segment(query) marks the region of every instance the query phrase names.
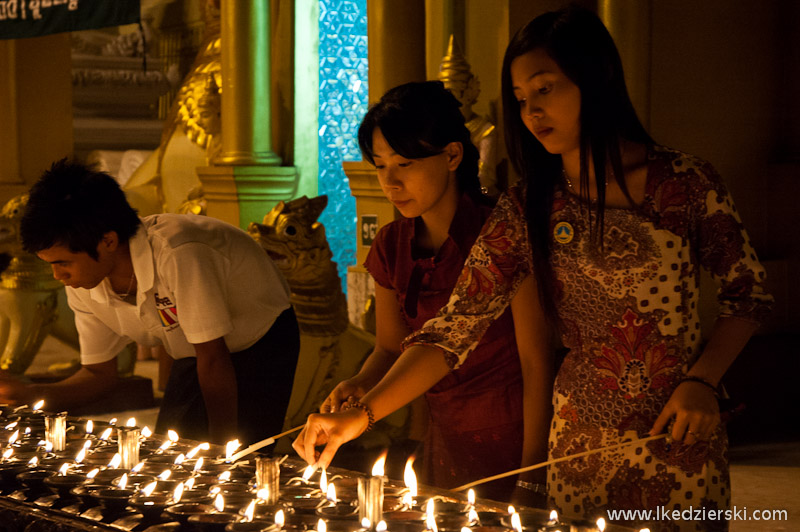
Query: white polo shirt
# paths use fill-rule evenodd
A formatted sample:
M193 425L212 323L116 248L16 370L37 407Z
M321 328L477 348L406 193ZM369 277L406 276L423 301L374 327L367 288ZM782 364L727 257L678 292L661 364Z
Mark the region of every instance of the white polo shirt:
M80 338L81 360L83 364L94 364L110 360L131 340L149 346L163 345L174 359L196 356L193 345L223 337L230 351L237 352L250 347L266 333L280 314L290 306L289 289L283 276L262 248L244 231L227 223L205 216L170 214L159 214L142 218L143 225L129 242L137 284L136 305L127 303L114 293L107 278L92 290L66 287L68 302L75 314L75 322Z

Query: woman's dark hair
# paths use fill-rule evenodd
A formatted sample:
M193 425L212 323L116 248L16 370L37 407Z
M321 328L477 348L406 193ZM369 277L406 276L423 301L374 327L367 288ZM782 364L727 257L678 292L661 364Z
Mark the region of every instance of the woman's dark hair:
M141 222L136 211L128 204L123 192L114 178L87 165L63 159L52 165L30 189L28 202L20 222L20 235L23 247L32 254L57 245L65 245L74 253L86 252L92 259L98 260L97 247L105 234L115 230L121 243L126 243L136 233Z
M539 48L553 59L568 78L579 87L581 97L580 124L580 195L587 202L589 195L589 180L588 161L592 161L596 179L596 206L597 224L591 229L595 243L602 243L605 188L608 178L606 169L610 166L612 175L633 206L623 175L620 142L624 140L651 145L653 141L640 122L628 95L620 57L611 35L596 14L581 7L571 6L558 11L545 13L535 18L516 33L506 49L502 69L502 96L506 145L512 164L526 185L526 214L536 276L543 305L548 316L556 318L554 281L550 264L550 216L555 188L561 178L562 164L560 155L548 153L523 123L511 78L511 65L514 59Z
M470 133L465 124L465 120L459 108L461 104L444 86L440 80L402 84L387 91L381 99L368 110L358 130L358 140L360 149L364 158L374 165L373 132L379 128L387 142L397 154L409 159L421 159L442 153L450 142L461 142L463 149L463 158L456 171L457 181L460 192L469 194L476 200L485 201L478 176L479 152L470 140Z

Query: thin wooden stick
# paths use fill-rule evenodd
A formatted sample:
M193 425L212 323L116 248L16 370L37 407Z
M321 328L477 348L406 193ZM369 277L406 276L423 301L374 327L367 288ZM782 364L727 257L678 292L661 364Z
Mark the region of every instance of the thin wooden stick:
M631 445L652 441L666 437L666 433L612 445L550 460L545 462L540 463L510 471L478 480L456 488L452 491L462 491L477 485L525 472L537 469L561 462L583 457L600 452L607 451Z
M278 439L282 437L301 430L305 425L300 425L274 436L265 439L252 445L241 451L233 455L230 460L234 462L247 455L257 450L274 443Z

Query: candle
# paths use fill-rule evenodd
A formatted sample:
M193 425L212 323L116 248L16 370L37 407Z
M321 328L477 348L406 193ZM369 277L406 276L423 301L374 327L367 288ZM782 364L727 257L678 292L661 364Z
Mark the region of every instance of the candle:
M50 443L55 452L64 451L66 447L66 422L67 412L61 412L61 413L45 415L45 431L46 441Z
M413 507L416 503L415 498L418 493L418 488L416 476L413 469L413 465L415 458L414 456L410 456L407 461L404 471L404 482L409 491L403 496L402 503L409 509Z
M117 431L118 445L118 450L121 457L121 464L123 468L130 469L139 463L140 437L140 428L133 426L126 426L124 427L118 427Z
M258 456L256 459L256 481L259 497L264 500L266 504L271 505L277 504L279 495L280 477L280 463L278 459Z
M359 520L367 519L371 527L374 526L383 519L383 508L384 468L386 457L385 451L378 459L372 469L372 476L368 477L360 477L358 480L358 494Z

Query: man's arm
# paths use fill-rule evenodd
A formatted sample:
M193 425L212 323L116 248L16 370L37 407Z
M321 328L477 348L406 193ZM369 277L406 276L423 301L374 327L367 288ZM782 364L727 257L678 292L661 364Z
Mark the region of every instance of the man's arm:
M222 337L208 342L194 344L197 360L197 371L199 383L206 407L209 427L209 438L212 442L223 444L236 438L238 423L238 400L237 381L229 350Z
M85 404L101 397L112 389L117 383L118 378L117 369L117 356L108 361L96 364L84 365L73 375L59 382L46 384L25 384L14 377L6 376L0 377L0 400L18 404L30 404L43 398L48 411L64 410Z

